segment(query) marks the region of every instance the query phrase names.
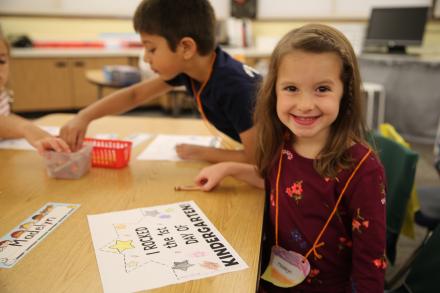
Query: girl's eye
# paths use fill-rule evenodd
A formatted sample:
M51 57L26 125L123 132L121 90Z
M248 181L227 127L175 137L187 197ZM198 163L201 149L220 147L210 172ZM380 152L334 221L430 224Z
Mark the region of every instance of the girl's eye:
M287 86L283 89L286 91L290 92L294 92L298 90L297 87L293 86Z
M330 88L326 86L321 86L317 88L317 91L320 93L322 93L330 91Z
M148 53L152 53L151 54L155 52L156 49L154 48L152 49L147 49Z
M3 64L1 65L7 64L7 59L0 59L0 64Z

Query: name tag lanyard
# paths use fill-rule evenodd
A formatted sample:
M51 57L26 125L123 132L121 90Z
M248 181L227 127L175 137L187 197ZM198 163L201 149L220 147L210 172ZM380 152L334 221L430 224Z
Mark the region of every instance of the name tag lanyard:
M275 246L272 247L271 259L269 264L262 276L263 279L272 283L277 286L286 288L295 286L301 283L306 278L310 271L310 265L307 259L312 252L317 259L321 259L323 257L317 251L317 249L325 244L325 242L319 242L322 236L336 212L342 198L348 186L360 167L371 153L371 149L366 153L362 158L357 165L346 182L342 190L339 195L335 205L325 224L324 225L316 238L312 246L304 256L296 252L286 250L279 246L278 234L279 220L279 182L281 175L283 157L283 153L281 150L278 166L276 181L275 192L276 196L275 201Z
M211 78L214 63L216 59L216 54L215 51L212 59L209 70L208 78L202 83L197 92L195 89L195 85L193 79L191 79L191 84L193 93L196 99L198 109L203 121L210 132L215 136L219 136L222 140L222 145L227 149L237 149L236 143L231 140L228 136L224 134L212 125L207 118L204 112L203 107L201 101L201 94L207 84Z

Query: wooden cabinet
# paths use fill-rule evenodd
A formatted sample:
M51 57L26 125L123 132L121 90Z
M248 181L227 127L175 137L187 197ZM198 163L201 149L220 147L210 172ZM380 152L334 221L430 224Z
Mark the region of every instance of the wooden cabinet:
M97 94L97 88L85 79L85 71L91 69L101 69L106 65L129 64L129 57L112 57L96 58L88 57L86 58L13 58L11 64L10 86L14 93L13 111L19 112L34 111L43 111L73 109L78 109L86 106L96 100Z

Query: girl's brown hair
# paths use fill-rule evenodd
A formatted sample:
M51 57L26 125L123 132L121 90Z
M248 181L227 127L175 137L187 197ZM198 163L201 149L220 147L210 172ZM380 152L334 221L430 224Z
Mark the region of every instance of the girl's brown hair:
M322 53L335 52L341 59L342 63L341 80L343 84L343 94L337 119L332 124L328 141L314 162L315 169L322 177L335 177L339 170L349 168L353 163L346 151L352 141L365 143L365 126L363 117L362 104L361 80L356 56L349 42L343 34L330 26L318 24L309 24L293 30L286 34L277 45L272 53L267 75L262 86L259 91L254 115L254 119L258 134L256 156L258 171L263 176L267 176L270 170L278 160L280 151L285 141L285 134L291 132L279 119L276 113L276 84L278 76L278 69L284 56L295 50L299 50L312 53Z

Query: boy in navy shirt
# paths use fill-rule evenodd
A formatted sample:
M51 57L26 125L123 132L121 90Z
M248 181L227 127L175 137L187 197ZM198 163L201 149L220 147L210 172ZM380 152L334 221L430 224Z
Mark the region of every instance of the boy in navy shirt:
M185 144L176 147L177 154L183 159L203 160L211 162L230 161L253 162L255 135L252 120L253 108L258 85L261 78L257 72L234 59L215 45L215 17L213 9L208 0L145 0L140 3L135 13L133 21L135 30L140 33L141 40L145 50L145 59L158 76L118 91L94 103L81 111L61 129L61 137L75 150L81 145L88 125L91 121L106 115L122 113L142 104L146 101L169 92L175 86L183 84L196 99L202 118L214 126L217 130L243 145L243 149L223 149Z

